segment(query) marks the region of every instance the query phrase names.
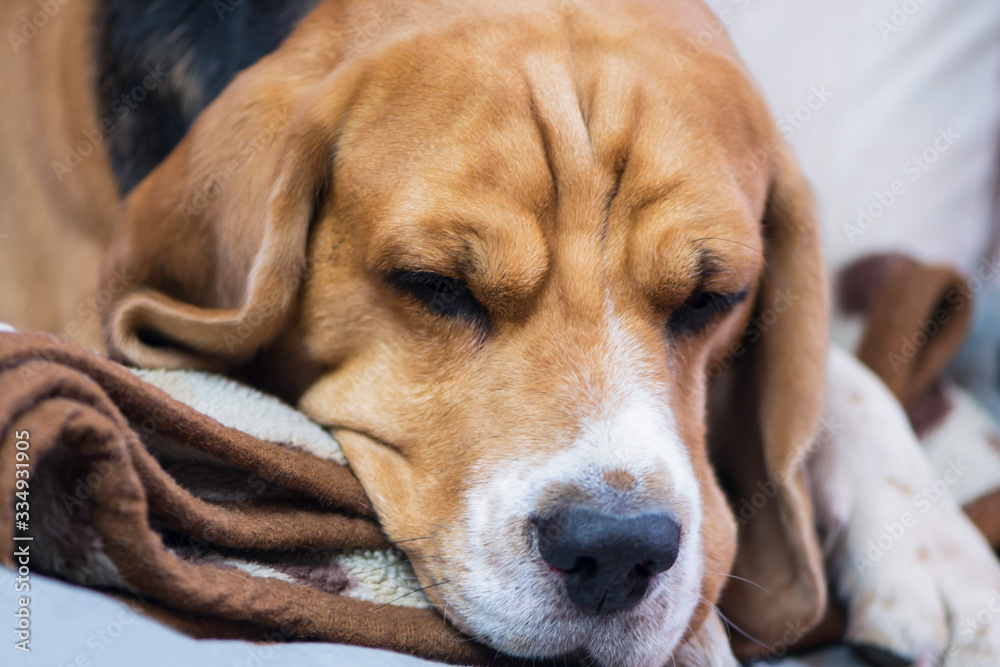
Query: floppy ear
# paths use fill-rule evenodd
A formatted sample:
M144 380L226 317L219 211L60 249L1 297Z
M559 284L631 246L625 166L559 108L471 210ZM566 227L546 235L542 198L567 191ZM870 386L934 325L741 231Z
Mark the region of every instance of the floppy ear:
M753 584L734 579L728 583L721 602L722 609L738 628L771 648L787 639L787 622L806 628L817 622L827 603L821 550L814 526L812 508L803 470L803 461L816 434L823 400L825 364L828 350L827 300L817 226L807 185L785 146L776 157L764 220L765 272L759 287L753 318L745 329L734 365L711 387L711 446L718 473L726 482L738 525L738 546L732 574ZM734 648L746 657L762 651L756 643L740 639L733 633Z
M336 81L336 72L315 82L310 90L301 78L292 84L248 70L205 110L179 146L127 198L114 242L104 262L99 300L103 301L105 338L112 356L142 366L228 370L246 361L283 329L293 309L305 266L305 251L310 220L332 164L336 132L349 81ZM314 94L317 83L323 92Z
M837 304L843 312L863 318L865 326L855 355L877 374L908 411L915 429L927 419L920 419L920 400L926 397L964 343L971 326L973 307L968 307L973 296L964 279L949 266L929 265L902 254L887 253L864 256L838 272L836 280Z

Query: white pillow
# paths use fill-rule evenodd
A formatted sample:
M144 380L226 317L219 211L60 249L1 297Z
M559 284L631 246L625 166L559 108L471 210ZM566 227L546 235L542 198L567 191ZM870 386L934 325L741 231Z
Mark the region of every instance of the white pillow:
M814 188L823 227L825 253L833 271L865 254L898 250L922 261L948 264L970 275L993 254L987 247L992 239L991 214L997 183L997 159L1000 152L1000 0L814 0L708 0L759 83Z

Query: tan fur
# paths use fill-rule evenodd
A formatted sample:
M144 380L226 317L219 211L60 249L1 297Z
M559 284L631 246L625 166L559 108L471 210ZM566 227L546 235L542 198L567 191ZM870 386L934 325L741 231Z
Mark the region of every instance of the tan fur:
M740 542L737 570L764 577L772 552L793 569L779 599L812 623L826 604L809 503L796 469L815 427L821 398L826 322L819 253L808 193L754 87L725 39L691 55L691 39L711 14L692 1L460 3L429 0L420 3L334 2L322 4L278 51L242 73L201 116L179 147L129 196L102 271L106 285L114 274L136 275L105 312L105 335L113 356L140 365L238 370L253 360L315 419L334 428L393 541L403 541L432 600L447 605L449 571L467 548L462 505L478 475L526 454L555 452L616 387L599 359L608 347L608 312L631 341L647 387L672 408L701 483L705 556L704 599L689 627L697 631L718 599ZM791 288L799 298L754 347L745 393L726 397L752 413L756 464L727 466L733 478L787 475L770 518L739 534L705 446L708 361L736 339L755 304L747 303L689 340L671 341L664 331L669 315L698 287L726 293L750 288L758 311L769 307L777 291ZM385 285L384 276L393 268L427 270L464 279L492 316L490 331L442 318ZM757 598L734 595L725 600L760 640L781 636L788 609L758 616ZM607 480L615 488L668 489L669 479ZM366 20L392 14L374 39L352 39ZM706 255L723 268L702 285L698 259ZM150 333L174 345L150 346ZM59 293L48 283L38 294Z
M59 4L59 11L26 43L10 42L9 34L21 34L22 20L42 11L34 0L16 0L0 4L0 26L5 39L0 53L0 139L3 152L0 173L0 320L26 330L37 329L61 334L65 339L95 348L102 348L97 290L98 265L110 239L119 196L103 145L96 145L87 137L101 126L97 108L91 50L92 3L85 0ZM69 148L89 153L67 174L52 164L65 164Z

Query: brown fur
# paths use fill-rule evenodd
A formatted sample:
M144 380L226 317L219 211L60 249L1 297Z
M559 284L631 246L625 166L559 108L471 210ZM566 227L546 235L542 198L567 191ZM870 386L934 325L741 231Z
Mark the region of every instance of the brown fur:
M462 553L462 501L475 471L519 457L512 441L539 452L554 451L611 385L596 357L608 345L601 322L609 302L651 369L650 385L675 387L670 400L702 484L706 565L702 603L691 627L697 629L718 599L734 560L737 574L767 581L769 613L761 613L759 592L734 591L724 599L737 624L765 642L782 635L785 617L815 621L826 602L809 501L796 468L818 420L826 345L825 295L810 196L757 92L725 38L693 54L691 38L711 16L698 2L507 2L480 6L433 0L392 7L394 19L372 40L348 39L360 25L390 11L388 2L323 3L278 51L242 73L201 116L182 143L129 197L117 223L108 204L106 161L92 160L105 231L94 238L114 238L102 268L105 289L113 275L132 276L104 313L105 341L114 357L140 365L236 370L251 362L312 417L334 428L393 541L427 537L406 544L423 584L444 581L451 563L441 553ZM717 438L742 493L757 479L787 478L762 521L750 522L739 534L706 450L707 365L738 339L749 315L769 309L783 289L798 297L752 348L718 381ZM384 276L393 268L427 270L464 279L493 317L490 331L442 318L385 285ZM698 287L728 293L749 287L756 298L686 341L664 336L668 316ZM1 314L20 326L59 329L65 320L57 307L49 318L29 317L15 308ZM54 258L69 256L48 213L49 235L37 243ZM63 287L45 281L28 298L47 307ZM721 269L702 282L699 261L707 256ZM39 163L38 151L24 148L24 159ZM440 586L427 592L443 604Z
M60 5L60 11L25 44L8 45L8 34L20 31L20 20L41 11L33 0L17 0L0 5L0 22L6 42L0 52L0 145L4 148L0 168L0 294L0 319L20 328L58 332L71 341L98 348L102 347L98 305L95 301L99 274L97 267L111 237L119 198L108 158L101 145L93 146L84 133L100 127L90 53L93 7L91 2L71 2ZM51 163L66 161L67 147L76 147L82 143L93 147L81 163L60 179Z
M918 434L942 416L942 400L934 386L958 351L966 337L972 322L972 295L965 280L950 267L937 265L927 265L900 254L879 254L864 257L841 270L837 277L838 307L848 314L865 316L865 329L857 351L857 357L876 372L907 410Z

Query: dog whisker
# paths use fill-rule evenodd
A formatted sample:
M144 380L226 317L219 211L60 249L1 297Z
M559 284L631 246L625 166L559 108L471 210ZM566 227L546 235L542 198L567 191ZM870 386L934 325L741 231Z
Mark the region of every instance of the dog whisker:
M738 281L742 282L739 271L732 262L725 258L717 255L716 259L720 260L730 267L731 270L736 277Z
M402 543L420 540L431 539L434 537L432 536L424 536L420 537L408 538L396 541L390 542L395 546Z
M733 579L747 583L754 586L764 592L770 595L770 591L764 587L748 579L734 575L724 573L705 570L706 573L711 574L727 577Z
M425 591L425 590L448 583L448 580L437 582L408 592L396 598L360 615L367 615L378 611L388 606L393 604L399 600L413 594Z
M386 569L406 563L411 563L415 560L421 560L430 558L430 556L419 556L421 557L407 558L397 562L355 573L355 575L361 575Z
M727 632L730 627L752 642L765 649L770 649L770 647L741 628L734 623L727 617L721 611L716 605L703 596L700 596L702 600L707 601L725 623L727 627ZM731 632L729 636L731 637Z

